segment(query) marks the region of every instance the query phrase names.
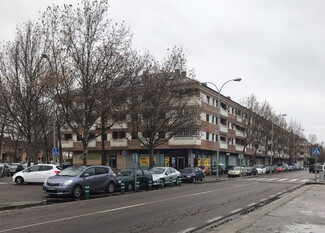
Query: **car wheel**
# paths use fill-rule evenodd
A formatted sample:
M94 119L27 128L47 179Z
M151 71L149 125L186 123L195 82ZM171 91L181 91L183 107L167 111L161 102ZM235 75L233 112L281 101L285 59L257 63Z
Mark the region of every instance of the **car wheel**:
M113 182L111 182L108 184L107 191L109 193L113 193L115 189L115 186Z
M24 179L23 178L19 176L19 178L18 176L15 180L16 184L21 185L24 183Z
M179 183L179 179L181 179L181 177L177 177L175 183L175 185L178 185Z
M74 186L72 193L75 198L77 198L81 197L82 193L82 187L79 185L75 185L77 186Z
M132 191L133 189L133 184L130 182L127 187L128 191Z

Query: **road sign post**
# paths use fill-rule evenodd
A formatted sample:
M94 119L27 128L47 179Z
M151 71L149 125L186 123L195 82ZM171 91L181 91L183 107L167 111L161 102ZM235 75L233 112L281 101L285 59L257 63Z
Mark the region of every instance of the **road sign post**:
M315 183L317 180L317 166L316 168L317 162L317 156L321 154L321 152L320 148L312 148L312 155L316 156L315 157L315 163L314 167L315 175Z

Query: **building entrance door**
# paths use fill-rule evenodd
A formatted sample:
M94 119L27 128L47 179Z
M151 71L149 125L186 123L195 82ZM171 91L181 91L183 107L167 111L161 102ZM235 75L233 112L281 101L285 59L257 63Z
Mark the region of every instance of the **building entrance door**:
M185 167L185 157L178 157L177 160L177 169L184 169Z

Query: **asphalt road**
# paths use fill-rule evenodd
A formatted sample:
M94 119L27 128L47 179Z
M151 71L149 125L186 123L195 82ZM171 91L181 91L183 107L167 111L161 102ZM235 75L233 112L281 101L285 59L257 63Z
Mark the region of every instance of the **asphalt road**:
M296 187L314 178L314 174L309 174L308 171L299 171L260 176L229 179L225 182L194 184L189 184L178 187L168 188L147 192L133 193L79 201L14 210L0 212L0 232L79 232L167 232L188 232L223 218L238 213L248 207L253 206L268 199L278 196L283 192L291 188Z

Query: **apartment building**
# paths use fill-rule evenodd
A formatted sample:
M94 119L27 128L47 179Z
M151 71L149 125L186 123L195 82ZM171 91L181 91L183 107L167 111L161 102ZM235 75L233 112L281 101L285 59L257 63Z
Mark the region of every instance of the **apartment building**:
M216 164L217 160L217 129L218 93L212 89L197 82L196 89L198 94L194 95L191 101L198 103L200 107L200 123L198 127L193 127L192 129L180 130L168 141L155 149L155 165L170 166L181 169L187 166L194 166L201 165L210 166ZM245 158L241 161L243 165L262 164L269 164L271 153L269 146L259 145L259 149L254 151L252 144L247 145L244 150L245 128L245 122L248 111L245 107L225 96L221 95L220 124L220 150L219 162L226 166L239 164L238 154L243 154ZM98 137L91 140L89 144L88 164L106 164L118 169L134 167L133 154L137 154L139 158L139 165L146 168L149 164L149 157L147 149L137 140L137 136L131 133L130 127L127 120L116 123L106 133L103 137ZM73 161L75 164L82 163L82 142L77 136L67 125L62 128L62 147L64 152L68 152L73 154ZM274 164L280 164L288 161L289 155L284 153L274 153ZM95 135L100 133L100 124L94 124L90 131ZM105 156L102 155L102 140L104 140Z

